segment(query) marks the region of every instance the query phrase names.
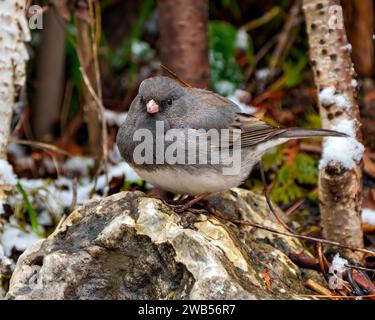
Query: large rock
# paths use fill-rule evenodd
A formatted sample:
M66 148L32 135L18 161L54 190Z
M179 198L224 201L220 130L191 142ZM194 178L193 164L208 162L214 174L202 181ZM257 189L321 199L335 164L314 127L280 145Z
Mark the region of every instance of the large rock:
M142 192L123 192L98 201L91 201L73 212L55 233L31 247L21 255L10 283L7 299L295 299L308 292L304 286L301 271L287 256L288 251L299 252L304 249L296 239L275 235L262 230L246 226L239 227L229 222L224 222L212 216L189 213L176 214L159 200L146 197ZM277 229L283 229L270 219L271 215L263 198L245 190L235 189L225 193L213 196L209 200L210 204L222 213Z

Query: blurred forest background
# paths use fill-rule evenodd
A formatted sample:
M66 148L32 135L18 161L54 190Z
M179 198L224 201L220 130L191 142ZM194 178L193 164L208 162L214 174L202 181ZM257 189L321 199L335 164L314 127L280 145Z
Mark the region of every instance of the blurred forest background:
M115 146L116 134L142 79L166 72L159 66L164 63L183 80L195 86L205 87L228 97L240 105L241 109L278 126L321 127L316 90L309 60L308 41L301 4L299 0L210 0L207 7L198 8L208 19L208 35L199 33L200 25L186 25L186 29L195 28L203 51L208 46L209 58L195 61L173 54L174 41L168 32L172 24L174 7L166 7L160 12L163 1L149 0L130 1L112 0L94 1L89 7L86 1L71 0L67 1L31 1L43 8L43 30L32 30L32 39L28 46L30 57L27 67L27 83L22 104L13 117L12 142L8 148L8 158L18 178L18 184L2 214L4 223L1 241L4 255L14 262L25 248L38 238L49 236L63 216L88 199L112 194L124 190L149 190L150 186L144 183L121 159ZM321 154L321 139L292 141L273 150L265 156L264 161L271 199L285 211L294 229L308 235L320 236L318 196L318 165ZM348 36L352 46L352 56L358 77L358 93L366 151L364 161L363 190L363 208L375 211L375 135L374 34L373 1L344 0L343 5ZM248 181L242 186L262 194L263 190L259 170L255 169ZM363 224L367 247L375 244L375 225ZM193 74L202 72L198 81Z

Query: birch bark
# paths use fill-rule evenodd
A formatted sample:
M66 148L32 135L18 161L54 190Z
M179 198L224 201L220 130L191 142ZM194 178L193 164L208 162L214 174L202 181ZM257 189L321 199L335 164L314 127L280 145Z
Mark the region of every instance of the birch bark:
M343 131L348 134L351 138L326 138L323 147L323 156L320 164L319 187L321 221L324 237L345 244L358 247L363 247L363 236L360 221L362 164L363 146L361 142L361 125L356 93L356 85L355 74L351 58L351 47L348 42L343 20L342 9L339 0L303 0L303 8L305 15L310 47L310 56L319 98L318 100L323 128ZM362 256L352 252L342 251L341 253L357 262Z
M9 139L13 108L18 101L21 89L25 82L25 68L28 55L25 45L25 41L30 41L30 35L26 18L25 13L26 0L2 0L0 3L0 101L0 213L3 209L2 204L6 197L6 193L12 188L16 181L12 168L6 160L7 147Z

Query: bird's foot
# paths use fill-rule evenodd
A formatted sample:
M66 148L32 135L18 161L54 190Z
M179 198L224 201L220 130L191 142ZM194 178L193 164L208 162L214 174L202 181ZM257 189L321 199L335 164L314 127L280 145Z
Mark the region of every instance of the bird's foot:
M196 196L192 199L182 204L174 204L166 203L167 206L177 213L182 213L187 211L190 212L198 214L199 213L203 213L208 211L204 208L194 208L193 206L197 204L203 199L209 195L207 194L203 194Z
M190 206L189 206L186 204L172 204L168 203L167 206L173 210L174 212L179 213L189 212L197 214L203 213L207 212L207 210L203 208L197 208Z

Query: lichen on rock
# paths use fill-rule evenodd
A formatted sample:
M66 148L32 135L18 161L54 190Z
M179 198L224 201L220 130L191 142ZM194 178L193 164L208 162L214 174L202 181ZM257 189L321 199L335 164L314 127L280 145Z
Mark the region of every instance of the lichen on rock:
M48 239L42 240L27 250L21 255L10 283L7 299L295 299L309 292L303 285L301 271L287 256L288 251L303 251L301 244L296 239L275 235L247 226L237 226L229 222L225 222L212 215L185 213L177 214L159 200L146 197L142 192L123 192L103 199L91 201L74 211L60 227ZM234 189L227 192L209 197L208 201L210 205L224 214L269 226L280 230L280 226L272 220L265 200L249 191ZM262 277L266 269L270 277L270 284Z

